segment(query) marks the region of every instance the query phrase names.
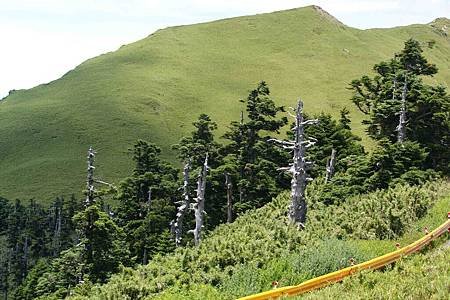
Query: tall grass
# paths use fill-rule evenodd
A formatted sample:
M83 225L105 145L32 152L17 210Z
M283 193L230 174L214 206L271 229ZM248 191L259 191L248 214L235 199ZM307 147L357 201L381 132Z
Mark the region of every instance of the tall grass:
M384 272L364 272L346 279L340 284L336 284L319 291L311 293L301 297L297 297L292 299L399 299L448 299L450 291L450 270L449 266L450 256L450 248L440 247L425 254L418 254L406 258L396 264Z

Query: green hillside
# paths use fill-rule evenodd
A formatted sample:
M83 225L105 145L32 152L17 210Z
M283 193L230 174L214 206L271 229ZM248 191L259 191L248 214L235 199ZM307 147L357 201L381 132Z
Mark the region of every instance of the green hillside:
M317 7L311 6L303 8L253 16L240 17L201 24L168 28L158 31L144 39L122 47L116 51L88 60L56 81L27 90L16 91L0 102L0 195L10 199L37 197L47 200L57 195L81 191L85 175L85 158L88 147L92 145L98 150L97 173L102 179L113 182L125 176L129 168L126 150L138 138L149 139L162 147L167 159L174 156L169 147L190 129L191 123L203 111L219 123L219 133L225 129L225 125L238 118L240 107L239 101L260 80L267 81L278 104L292 105L299 95L303 97L308 112L326 111L336 114L344 105L351 109L355 132L362 136L364 131L360 123L362 117L349 101L350 91L345 88L351 80L367 72L373 64L392 56L393 52L401 49L404 41L411 37L423 42L434 40L437 44L431 49L425 48L425 56L441 70L432 82L450 86L450 38L445 30L450 21L444 18L437 19L434 23L386 29L357 30L344 25Z

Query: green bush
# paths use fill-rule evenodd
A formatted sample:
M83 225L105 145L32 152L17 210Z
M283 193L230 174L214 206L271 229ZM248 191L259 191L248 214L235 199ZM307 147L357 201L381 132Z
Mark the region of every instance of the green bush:
M263 268L259 268L253 264L249 264L238 266L235 271L230 277L226 278L220 288L223 294L232 299L243 296L256 293L270 289L272 281L277 281L280 286L294 285L309 279L349 266L351 258L359 262L369 259L369 257L363 253L356 247L344 241L333 238L312 242L308 246L296 252L287 253L268 262Z
M314 189L309 191L310 196L311 208L309 216L311 226L314 226L313 233L321 232L322 235L331 235L342 238L348 236L353 238L372 239L390 239L395 238L403 234L417 220L425 215L429 207L433 206L436 200L449 192L449 185L444 181L438 181L425 184L421 186L398 185L384 190L378 190L368 194L355 196L342 200L343 204L338 206L336 205L326 206L320 202L320 194L321 186L310 186Z
M148 265L139 267L135 270L128 268L113 276L106 285L96 285L90 290L75 290L74 299L154 299L171 299L170 295L184 295L187 299L228 299L269 289L272 281L277 280L282 285L297 284L309 278L335 270L347 265L349 257L354 257L358 262L367 259L376 254L365 255L358 244L345 240L351 238L363 238L368 239L396 237L413 228L417 219L425 215L429 208L441 197L449 192L449 182L437 181L418 187L401 185L385 190L346 199L341 206L326 206L317 199L318 188L309 190L308 199L310 206L306 230L298 231L296 227L288 225L286 210L289 200L289 193L283 193L263 208L251 211L240 217L233 223L220 226L208 234L198 248L190 247L177 249L173 254L165 256L156 256Z

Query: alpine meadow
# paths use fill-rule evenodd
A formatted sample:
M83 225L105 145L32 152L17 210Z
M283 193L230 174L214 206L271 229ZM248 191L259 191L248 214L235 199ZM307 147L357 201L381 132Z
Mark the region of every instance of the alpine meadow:
M391 28L362 30L348 27L318 6L313 6L158 30L146 38L88 60L56 80L27 90L12 90L0 102L0 299L131 299L136 300L207 299L325 299L449 299L450 182L450 20L443 17L428 23Z
M163 157L174 162L175 153L170 147L192 130L191 124L200 113L206 113L219 125L218 136L224 133L229 122L238 119L243 106L239 103L258 82L263 80L268 83L277 105L293 106L300 95L304 101L308 113L328 112L337 117L340 109L346 107L350 110L354 132L364 139L365 145L370 145L361 122L363 116L349 100L352 94L348 89L350 81L367 73L375 63L387 59L402 48L404 41L412 37L424 43L434 41L434 48L423 47L427 58L439 67L439 73L427 79L434 84L440 83L447 87L450 83L450 39L446 28L450 27L449 19L441 18L429 24L385 29L360 30L346 26L316 6L253 16L241 17L202 24L167 28L156 32L142 40L122 47L117 51L88 60L56 81L27 90L13 92L0 102L0 154L0 190L3 198L33 198L45 203L60 195L80 194L80 189L84 184L84 165L86 149L91 145L96 145L99 155L97 162L99 177L110 182L116 182L132 169L126 151L138 139L150 140L162 148Z

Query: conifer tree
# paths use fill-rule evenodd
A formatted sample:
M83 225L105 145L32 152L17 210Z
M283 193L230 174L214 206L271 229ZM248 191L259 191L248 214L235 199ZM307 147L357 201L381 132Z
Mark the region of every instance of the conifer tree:
M218 154L217 152L219 145L215 142L213 131L217 129L217 124L211 120L211 118L207 115L202 113L195 122L193 122L194 129L189 136L181 138L180 142L172 147L178 151L178 156L181 161L184 162L191 160L193 166L195 167L202 166L206 153L208 153L210 158L210 164L215 167Z
M277 171L278 167L282 166L289 157L274 145L267 143L270 134L277 134L287 122L287 118L277 119L277 114L284 111L283 107L275 105L274 101L270 98L270 89L263 80L256 88L250 92L247 98L241 101L246 106L246 115L241 117L241 122L231 122L229 131L223 136L231 142L221 150L228 164L231 179L235 184L239 192L239 200L235 200L234 207L237 215L249 209L262 206L283 189L287 187L289 181L286 176Z
M351 122L348 116L348 110L344 109L341 112L341 117L339 121L334 120L330 114L321 113L313 116L313 119L317 119L318 123L314 126L307 126L305 129L305 136L317 139L316 143L308 149L308 157L315 162L315 167L309 171L312 178L322 177L326 171L326 167L333 149L336 151L334 168L334 172L344 171L346 167L345 158L356 155L364 155L364 148L358 143L361 139L352 133L350 127ZM292 140L293 136L292 132L288 132L288 135ZM305 113L305 119L307 120L311 118Z
M391 143L404 142L406 138L410 141L418 143L429 152L424 168L432 168L446 172L450 171L450 116L448 112L450 108L450 97L442 85L432 86L424 83L421 77L432 76L437 73L437 67L427 61L423 54L423 49L418 41L410 39L405 42L404 49L390 60L375 65L373 70L377 73L374 77L364 76L359 79L353 80L350 87L354 92L352 102L369 117L364 123L370 136L376 140L388 139ZM398 97L400 91L396 83L403 83L400 97Z
M124 179L119 185L117 197L119 204L117 211L118 223L124 229L131 254L135 262L140 263L145 263L154 255L160 238L164 240L167 236L164 232L170 232L170 221L175 217L175 205L178 187L177 182L177 170L159 158L161 149L153 144L139 139L131 150L130 149L135 166L131 176ZM150 207L148 199L151 190L151 202ZM165 250L165 252L171 251L173 247Z
M119 266L122 262L126 262L128 256L127 249L124 243L124 233L107 214L100 209L98 205L92 205L74 216L74 222L76 225L76 229L80 239L79 245L84 245L84 251L82 251L82 263L85 267L82 274L87 276L93 282L103 282L112 274L118 271Z

